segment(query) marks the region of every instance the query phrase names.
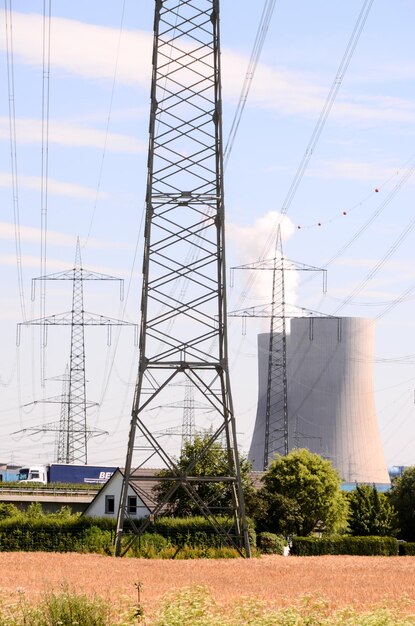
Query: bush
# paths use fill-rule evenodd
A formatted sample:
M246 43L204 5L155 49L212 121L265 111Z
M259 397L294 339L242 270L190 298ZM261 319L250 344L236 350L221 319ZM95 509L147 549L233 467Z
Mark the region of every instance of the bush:
M127 556L141 558L160 558L160 553L167 548L170 547L169 541L161 535L157 533L145 533L138 538L127 552Z
M329 536L324 538L308 537L293 537L290 553L295 556L345 555L378 556L396 556L398 553L398 543L396 539L391 537L362 537L340 536Z
M148 527L148 532L156 532L169 540L171 544L179 546L202 547L209 547L214 548L227 547L227 544L215 530L207 519L201 516L183 518L173 517L162 517L158 518ZM233 520L219 517L218 521L223 527L228 532L232 535ZM251 545L255 546L255 533L253 528L253 524L250 520L248 529Z
M259 549L262 554L276 554L283 555L286 542L284 538L273 533L267 532L263 532L258 534L257 539L257 545Z
M402 556L415 556L415 542L400 542L398 543L399 551L399 555Z

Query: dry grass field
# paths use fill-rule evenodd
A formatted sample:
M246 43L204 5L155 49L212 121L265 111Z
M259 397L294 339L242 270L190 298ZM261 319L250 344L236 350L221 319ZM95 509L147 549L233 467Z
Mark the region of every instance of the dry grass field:
M313 600L325 600L330 611L349 606L364 611L383 605L399 610L402 614L415 613L415 557L349 557L345 556L295 557L266 556L250 560L193 560L181 561L122 559L89 554L29 553L11 553L0 553L0 589L3 596L13 595L18 589L23 591L28 599L34 601L48 588L58 588L64 582L77 591L95 592L104 597L116 600L124 598L133 605L137 597L135 583L142 582L142 601L147 615L151 614L165 593L193 585L205 585L219 604L231 604L246 596L269 601L273 607L295 606L307 595Z

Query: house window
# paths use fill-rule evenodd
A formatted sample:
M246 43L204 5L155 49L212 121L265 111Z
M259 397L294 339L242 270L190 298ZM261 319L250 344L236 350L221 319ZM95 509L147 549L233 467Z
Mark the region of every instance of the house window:
M135 496L128 496L128 499L127 510L130 515L136 515L137 511L137 497Z
M105 497L105 513L108 514L114 514L115 510L115 505L114 496L112 495L108 495L106 496Z

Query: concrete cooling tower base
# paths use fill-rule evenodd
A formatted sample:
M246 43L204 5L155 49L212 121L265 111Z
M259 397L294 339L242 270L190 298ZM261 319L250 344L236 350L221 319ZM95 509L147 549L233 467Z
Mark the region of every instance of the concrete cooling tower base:
M289 448L306 448L332 461L346 483L366 483L384 485L390 484L377 424L373 388L374 336L374 321L363 318L333 318L313 317L291 319L291 333L287 337L288 434ZM259 381L257 415L250 449L248 457L255 470L263 470L265 434L266 399L268 372L269 334L259 334L258 339L258 365ZM270 431L273 421L281 423L281 416L270 415Z

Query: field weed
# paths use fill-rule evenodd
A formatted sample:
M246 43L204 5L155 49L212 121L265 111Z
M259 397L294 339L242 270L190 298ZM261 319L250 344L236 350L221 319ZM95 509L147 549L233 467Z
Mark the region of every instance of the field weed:
M281 609L273 609L268 603L252 598L242 599L238 603L224 609L214 601L205 587L198 586L181 590L166 595L156 619L151 622L151 626L415 626L415 615L410 615L406 617L401 616L393 609L380 607L370 611L360 612L351 608L335 611L331 611L325 601L304 597L298 606Z

